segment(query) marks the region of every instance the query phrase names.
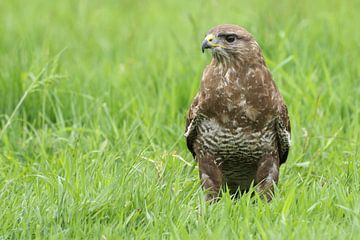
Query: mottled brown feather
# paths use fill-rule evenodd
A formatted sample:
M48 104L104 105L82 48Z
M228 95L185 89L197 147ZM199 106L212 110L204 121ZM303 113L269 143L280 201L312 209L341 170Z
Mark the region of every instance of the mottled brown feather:
M216 197L213 192L218 192L221 186L227 184L232 193L247 190L253 181L257 184L260 192L264 192L268 200L272 195L273 183L277 183L278 178L279 166L286 161L290 146L290 122L286 106L265 63L260 47L254 38L243 28L236 25L225 24L212 28L208 33L203 46L211 48L213 57L211 62L204 70L199 92L191 104L186 122L185 134L187 147L198 162L203 187L210 190L211 194L210 198ZM227 40L228 35L237 36L233 43Z

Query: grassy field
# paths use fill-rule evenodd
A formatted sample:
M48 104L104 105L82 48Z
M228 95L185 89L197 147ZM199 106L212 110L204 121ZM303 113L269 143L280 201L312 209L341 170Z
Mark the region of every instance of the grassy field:
M0 239L157 239L161 238L180 239L360 239L360 61L359 1L196 1L95 1L1 0L0 8ZM217 204L208 205L199 186L197 168L185 145L183 134L186 111L198 88L203 68L210 60L210 54L201 54L200 45L206 31L218 23L236 23L244 26L258 39L274 78L288 104L293 130L293 145L287 163L281 167L281 174L276 196L269 204L247 195L233 202L227 193Z

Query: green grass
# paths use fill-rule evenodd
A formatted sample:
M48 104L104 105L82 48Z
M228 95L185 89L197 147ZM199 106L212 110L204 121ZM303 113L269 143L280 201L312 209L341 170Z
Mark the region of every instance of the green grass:
M359 1L212 1L95 1L1 0L0 8L0 239L67 239L72 238L95 239L309 239L360 239L360 61ZM235 23L243 25L258 39L274 78L288 104L293 130L293 146L287 163L281 167L281 174L276 196L270 204L247 195L233 202L227 193L217 204L208 205L199 186L197 168L184 143L183 132L187 109L198 88L203 68L210 60L210 54L201 54L200 45L205 32L218 23Z

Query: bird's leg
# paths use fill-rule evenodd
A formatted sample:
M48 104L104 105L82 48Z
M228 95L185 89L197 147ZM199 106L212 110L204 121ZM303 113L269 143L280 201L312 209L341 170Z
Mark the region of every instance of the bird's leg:
M271 201L272 197L273 197L274 187L277 184L279 175L279 161L278 157L274 154L265 154L258 163L258 167L257 169L255 182L257 191L268 201Z
M220 189L222 185L223 181L223 177L219 166L216 164L215 157L210 154L206 153L204 154L198 158L199 170L200 177L202 184L203 189L206 191L206 200L211 201L216 201L219 195Z

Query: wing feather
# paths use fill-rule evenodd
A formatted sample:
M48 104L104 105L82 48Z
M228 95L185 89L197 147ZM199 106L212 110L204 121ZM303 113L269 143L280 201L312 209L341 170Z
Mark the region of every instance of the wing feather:
M196 124L194 123L196 122L197 110L199 102L199 97L200 96L196 95L192 103L186 120L185 133L184 135L186 139L186 143L189 150L192 154L195 159L194 143L197 136Z
M291 130L290 119L288 115L288 111L286 106L287 105L283 104L278 118L277 121L277 133L279 153L280 163L281 164L285 163L287 159L289 150L291 145Z

